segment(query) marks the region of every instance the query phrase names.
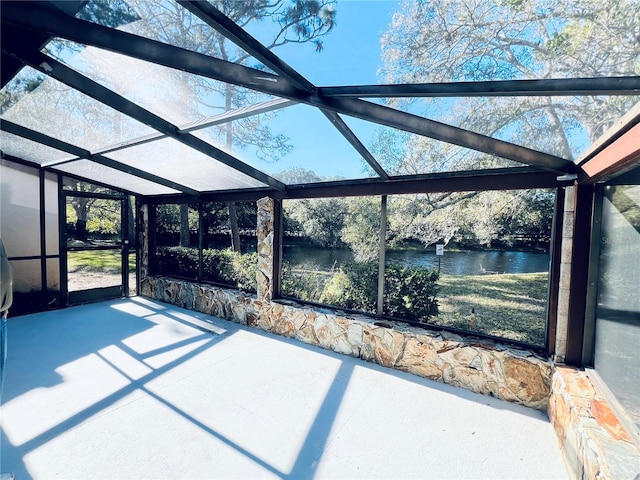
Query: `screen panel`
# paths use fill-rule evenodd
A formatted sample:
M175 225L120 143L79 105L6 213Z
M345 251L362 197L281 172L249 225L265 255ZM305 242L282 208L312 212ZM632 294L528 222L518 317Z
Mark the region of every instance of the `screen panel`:
M40 165L50 162L66 159L72 157L67 152L61 151L16 135L10 133L5 131L0 131L0 141L3 153Z
M337 180L377 177L357 151L318 109L304 105L296 105L275 111L195 131L194 135L223 150L231 153L246 163L280 180L285 184L308 183Z
M153 129L79 92L52 78L43 77L29 67L25 67L4 87L3 91L15 89L28 78L35 77L29 90L18 96L3 109L0 117L20 125L87 150L92 151L153 133Z
M112 186L143 195L151 195L179 193L179 191L135 176L85 159L58 165L54 168L58 171L78 176L101 183L112 185Z
M56 39L46 47L47 53L73 69L148 110L176 125L180 126L207 118L228 110L245 107L252 104L266 101L273 97L241 87L227 84L208 78L93 47Z
M200 191L233 189L257 187L264 187L264 184L230 167L171 138L163 139L113 152L106 155L125 164L141 169Z
M595 369L626 410L633 421L640 427L640 371L637 367L640 363L640 299L637 288L640 283L640 185L635 185L605 186L602 213L602 235L600 245L598 296L596 315L595 350L594 364Z

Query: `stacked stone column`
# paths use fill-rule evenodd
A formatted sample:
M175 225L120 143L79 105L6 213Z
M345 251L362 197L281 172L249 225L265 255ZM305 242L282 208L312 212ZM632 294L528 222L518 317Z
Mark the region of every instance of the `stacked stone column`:
M270 303L274 295L274 248L275 202L272 198L266 197L257 201L257 242L258 266L256 274L257 284L257 299L267 304Z
M138 221L140 225L138 241L139 241L140 260L138 267L139 275L139 281L141 282L148 276L149 262L149 206L145 204L140 209L138 213L139 216Z

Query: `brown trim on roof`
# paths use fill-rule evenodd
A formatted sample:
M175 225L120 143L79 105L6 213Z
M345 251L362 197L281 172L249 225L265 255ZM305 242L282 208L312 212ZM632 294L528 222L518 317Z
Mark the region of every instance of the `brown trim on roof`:
M610 177L624 172L636 164L640 162L640 123L638 123L616 140L581 166L583 173L580 183L591 183L605 180Z

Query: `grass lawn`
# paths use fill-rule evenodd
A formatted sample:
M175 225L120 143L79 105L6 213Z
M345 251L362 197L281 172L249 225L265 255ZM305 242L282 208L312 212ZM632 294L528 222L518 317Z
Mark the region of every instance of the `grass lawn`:
M438 297L440 314L430 319L430 323L469 330L539 345L543 345L545 336L547 288L548 273L530 273L525 274L474 275L460 276L442 275L439 280L440 290Z
M430 318L428 323L456 328L472 332L477 332L538 345L544 345L545 337L547 290L548 273L476 275L441 275L438 283L440 287L438 296L439 314ZM325 286L334 273L316 270L312 267L306 269L298 267L289 271L283 284L287 295L306 300L320 302Z
M68 252L68 268L70 272L85 271L111 273L117 273L121 271L121 250L86 250L80 251ZM136 266L135 261L136 259L135 252L129 253L129 269L135 271Z

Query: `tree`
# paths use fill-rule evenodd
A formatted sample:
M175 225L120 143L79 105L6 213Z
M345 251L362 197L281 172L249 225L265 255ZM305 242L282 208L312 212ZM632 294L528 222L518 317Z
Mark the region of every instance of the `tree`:
M389 224L387 235L390 246L398 246L409 240L416 240L426 246L436 243L447 243L454 241L469 246L512 246L520 242L523 246L536 247L544 245L549 239L554 202L552 193L548 190L530 189L529 190L465 192L451 192L394 196L390 197L388 210Z
M463 223L461 218L466 206L465 201L476 196L478 192L449 192L443 193L418 194L397 196L390 197L388 212L389 222L388 238L393 247L407 240L416 240L426 246L439 242L447 244L458 234Z
M481 0L463 0L436 2L422 1L406 2L394 16L389 29L382 37L383 79L387 82L439 82L514 79L534 79L636 75L640 73L640 13L634 0L586 1L562 0L551 2L540 0L502 0L498 2L485 2ZM570 159L574 158L578 149L596 138L635 103L635 99L627 97L583 97L557 99L550 97L519 97L517 101L502 97L429 100L411 107L426 114L440 116L442 120L478 132L518 143L524 139L529 146ZM396 106L403 101L391 101Z
M4 87L0 92L0 114L4 115L7 110L13 106L25 96L31 93L43 82L46 77L35 70L28 70L25 74L17 76Z
M202 225L204 236L205 248L227 248L234 241L240 244L240 231L251 232L254 236L257 224L257 206L255 202L234 202L233 206L236 216L235 220L238 237L234 240L232 235L229 235L229 231L233 234L234 229L232 225L232 221L229 215L229 204L225 203L206 203L202 205ZM220 242L222 235L226 235L226 244Z
M88 196L84 194L103 194L113 192L109 189L73 179L65 179L65 187L68 191L66 209L66 224L74 224L73 233L73 240L81 242L87 242L96 238L90 238L90 234L106 235L110 236L122 234L122 214L121 201L117 199L111 199Z
M383 65L380 75L383 83L410 83L639 75L640 69L640 12L634 0L586 1L503 0L492 2L477 0L426 1L404 1L381 40ZM623 96L539 97L510 97L406 99L389 99L389 105L460 127L570 159L575 159L583 147L592 142L635 103L636 98ZM545 191L480 192L415 195L395 199L390 205L390 228L392 237L398 241L411 237L425 244L471 234L481 244L488 245L498 237L525 231L529 221L535 224L536 235L549 228L552 209L552 193ZM513 166L514 162L404 132L381 129L371 147L385 168L395 175Z
M313 171L298 167L291 167L273 176L286 184L299 184L319 182L325 180L319 176Z
M305 237L318 246L334 248L342 245L342 232L345 225L345 220L348 210L347 200L343 198L313 198L311 199L289 200L284 202L285 218L290 228L295 227L299 228Z
M368 262L376 260L379 255L379 246L381 211L380 197L355 197L348 200L348 209L342 230L340 231L342 241L347 244L352 251L354 255L355 260L359 262Z
M265 100L264 95L248 89L129 58L102 49L99 55L84 54L86 48L75 43L57 39L47 46L48 53L115 90L122 88L137 102L173 122L181 125ZM175 2L150 2L138 0L87 1L76 15L80 18L232 62L264 70L267 69L203 21ZM37 130L48 132L41 124L50 121L36 118L42 110L38 105L55 104L68 113L66 130L74 132L74 140L91 150L150 133L145 127L52 80L43 81L45 77L37 73L32 73L2 92L0 104L3 113L17 103L16 113L23 119L25 114L35 117L30 125ZM316 52L322 52L323 39L335 26L335 0L218 0L211 3L225 15L242 27L261 23L269 26L269 36L264 45L273 50L284 45L309 43ZM291 150L287 135L270 130L268 123L278 112L272 112L245 118L199 131L205 140L234 155L234 149L250 149L252 154L262 159L277 161ZM233 249L240 250L236 206L231 203L227 205L231 226ZM128 85L148 85L151 81L155 87L144 90L129 89ZM189 224L187 210L183 209L183 229ZM184 232L182 239L186 244L188 232ZM29 101L31 92L40 94ZM3 118L13 119L10 113ZM160 78L172 80L163 83Z
M286 200L283 204L284 230L285 234L302 235L315 245L333 248L343 245L342 232L348 210L348 199L340 198L324 198L320 199ZM313 171L298 167L285 170L275 175L279 180L288 185L322 181L326 179L320 177Z

